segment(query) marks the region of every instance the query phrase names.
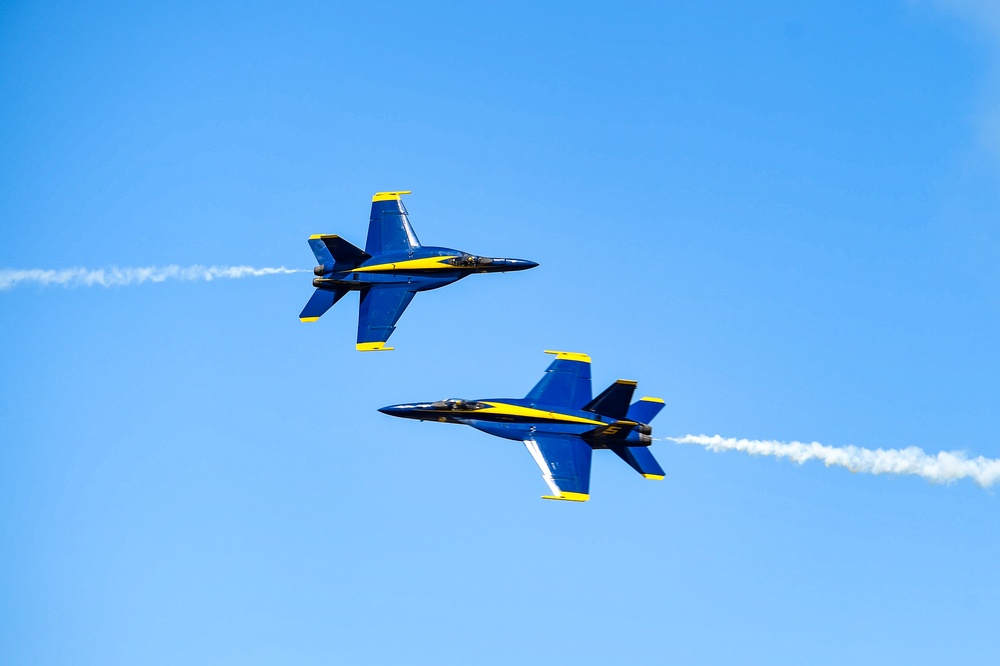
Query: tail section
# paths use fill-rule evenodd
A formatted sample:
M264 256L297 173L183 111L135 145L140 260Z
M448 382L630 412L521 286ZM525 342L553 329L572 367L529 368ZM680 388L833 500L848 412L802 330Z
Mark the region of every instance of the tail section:
M654 457L648 446L628 446L612 444L607 447L638 472L648 479L660 480L664 479L664 471ZM664 407L664 402L661 398L643 397L628 408L627 419L639 423L638 428L651 435L650 423Z
M648 425L658 414L664 408L664 402L661 398L643 397L628 408L627 419Z
M300 320L304 322L312 322L316 321L341 298L347 293L348 289L341 287L333 289L317 288L300 315Z
M664 471L654 457L648 447L638 446L609 445L608 447L617 455L634 469L648 479L661 480L664 478Z
M618 420L611 424L599 427L585 433L583 437L589 441L598 443L605 444L609 441L614 441L623 440L629 437L630 433L640 425L634 421L624 420ZM648 440L647 444L652 440ZM645 433L640 433L640 436Z
M371 256L337 235L318 234L309 237L308 242L316 258L318 265L324 268L324 272L330 272L334 270L348 270L354 268L362 263Z
M583 410L620 420L628 417L629 410L629 403L637 385L634 381L619 379L586 405Z

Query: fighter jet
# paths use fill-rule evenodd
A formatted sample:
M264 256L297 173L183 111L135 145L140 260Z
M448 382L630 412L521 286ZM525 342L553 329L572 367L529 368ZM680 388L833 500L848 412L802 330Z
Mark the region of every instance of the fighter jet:
M483 257L448 248L421 246L410 224L401 197L410 191L377 192L373 197L366 245L363 251L337 235L312 235L308 241L319 265L314 268L314 293L300 314L301 322L314 322L351 290L360 292L360 310L356 349L360 351L386 351L394 349L385 345L401 315L416 293L445 286L474 273L508 272L533 268L539 264L527 260Z
M650 422L665 405L661 398L643 397L630 405L637 382L619 379L596 397L592 399L590 357L580 352L545 351L557 356L535 387L522 399L449 399L436 402L392 405L378 410L388 415L406 418L468 425L489 434L508 439L523 441L552 493L543 499L583 502L588 500L592 450L609 449L647 479L663 480L664 472L649 450L652 440Z

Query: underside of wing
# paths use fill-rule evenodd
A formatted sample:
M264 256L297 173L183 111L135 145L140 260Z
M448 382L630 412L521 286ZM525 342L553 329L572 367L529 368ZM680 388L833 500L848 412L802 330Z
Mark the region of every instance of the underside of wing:
M590 357L583 353L551 351L545 353L555 354L556 358L547 369L544 376L527 395L526 399L533 405L544 405L579 409L591 401L592 392L591 381Z
M373 287L361 292L357 344L358 351L380 351L393 349L384 345L393 332L397 321L416 293L403 288L385 287Z
M541 436L536 433L534 437L523 442L541 471L544 480L553 494L542 497L546 499L562 500L583 502L589 500L589 487L592 453L591 447L583 441L575 437Z

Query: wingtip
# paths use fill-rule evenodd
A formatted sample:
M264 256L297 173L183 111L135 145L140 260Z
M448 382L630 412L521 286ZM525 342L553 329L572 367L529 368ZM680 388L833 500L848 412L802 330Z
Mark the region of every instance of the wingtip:
M546 495L541 497L544 499L577 502L585 502L589 500L590 495L583 493L566 492L559 495Z
M392 347L386 347L384 342L368 342L366 343L358 343L356 346L357 351L363 352L380 351L391 351L395 349Z
M411 191L388 191L386 192L378 192L373 195L372 202L392 200L400 200L401 195L411 194Z
M577 361L587 363L591 363L591 358L587 354L576 352L570 352L554 350L544 350L544 353L556 355L556 360L566 360Z

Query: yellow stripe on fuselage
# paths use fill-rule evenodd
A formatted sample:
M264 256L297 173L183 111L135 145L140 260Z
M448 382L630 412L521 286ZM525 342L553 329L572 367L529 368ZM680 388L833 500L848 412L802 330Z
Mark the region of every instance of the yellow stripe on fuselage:
M566 414L497 402L485 402L488 407L470 412L469 418L475 419L477 414L482 415L499 415L524 417L530 419L542 419L561 422L603 426L606 422Z
M417 259L406 260L398 262L363 266L354 269L350 272L358 273L369 272L393 272L424 271L447 270L455 270L460 268L443 262L457 257L460 255L451 255L449 256L439 256Z

